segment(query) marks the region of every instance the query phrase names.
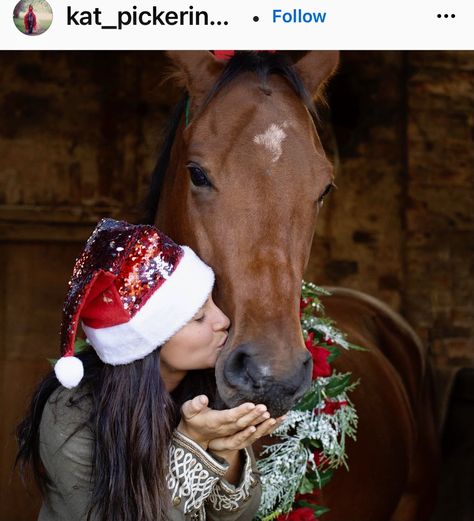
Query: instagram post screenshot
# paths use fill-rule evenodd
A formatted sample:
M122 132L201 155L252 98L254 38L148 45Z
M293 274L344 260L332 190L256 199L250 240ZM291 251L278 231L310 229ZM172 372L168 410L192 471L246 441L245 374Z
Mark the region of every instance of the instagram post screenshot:
M235 3L212 0L2 0L0 7L0 521L474 521L474 13L474 4L468 0L384 3L367 0L265 0Z

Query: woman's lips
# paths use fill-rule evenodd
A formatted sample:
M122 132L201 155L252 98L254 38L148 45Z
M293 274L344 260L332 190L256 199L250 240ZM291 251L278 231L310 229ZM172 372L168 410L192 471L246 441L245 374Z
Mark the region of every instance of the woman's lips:
M217 349L221 350L224 346L227 340L227 334L221 344L218 345Z

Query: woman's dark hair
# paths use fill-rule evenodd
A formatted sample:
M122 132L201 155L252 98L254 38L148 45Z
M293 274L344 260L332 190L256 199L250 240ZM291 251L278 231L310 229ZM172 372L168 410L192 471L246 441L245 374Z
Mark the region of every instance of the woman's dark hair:
M102 363L93 349L89 348L77 355L82 360L84 367L84 377L79 387L67 404L68 407L82 407L85 402L90 402L90 413L85 425L94 434L94 450L92 456L92 479L93 486L87 519L94 515L99 521L164 521L167 517L169 493L166 482L168 470L168 449L172 432L180 421L179 409L183 402L199 394L207 394L212 401L215 393L214 370L189 371L179 386L169 395L159 374L160 364L159 348L141 360L125 365L113 366ZM39 450L39 430L43 410L50 396L60 385L52 370L39 385L34 394L27 415L17 428L19 450L16 461L23 477L27 467L31 467L36 481L43 495L50 480L41 462Z

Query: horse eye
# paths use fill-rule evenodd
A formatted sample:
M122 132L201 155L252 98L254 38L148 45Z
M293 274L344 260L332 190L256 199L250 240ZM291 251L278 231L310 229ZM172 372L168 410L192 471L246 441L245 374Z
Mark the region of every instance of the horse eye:
M324 197L331 191L334 186L332 183L326 187L324 191L321 195L318 200L318 203L322 204L323 202Z
M187 166L190 176L192 183L197 187L213 187L207 176L204 170L200 167L192 164Z

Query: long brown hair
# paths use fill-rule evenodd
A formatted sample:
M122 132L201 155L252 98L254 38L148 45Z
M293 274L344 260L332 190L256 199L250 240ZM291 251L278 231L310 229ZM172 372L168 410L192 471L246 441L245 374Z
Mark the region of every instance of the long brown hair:
M179 408L184 401L202 393L207 394L212 401L215 391L214 370L190 371L172 395L168 393L160 376L160 348L141 360L123 366L111 366L102 362L92 348L77 355L84 363L84 377L77 391L66 405L72 407L83 407L85 403L90 403L90 413L85 425L94 434L94 448L92 456L92 481L93 485L88 512L88 520L93 515L101 521L165 521L169 505L169 494L166 482L168 470L168 449L172 432L179 421ZM52 394L60 385L52 370L39 385L32 399L27 415L17 428L19 450L16 461L23 476L27 468L31 466L36 481L44 496L52 479L45 473L39 454L39 428L44 407Z

